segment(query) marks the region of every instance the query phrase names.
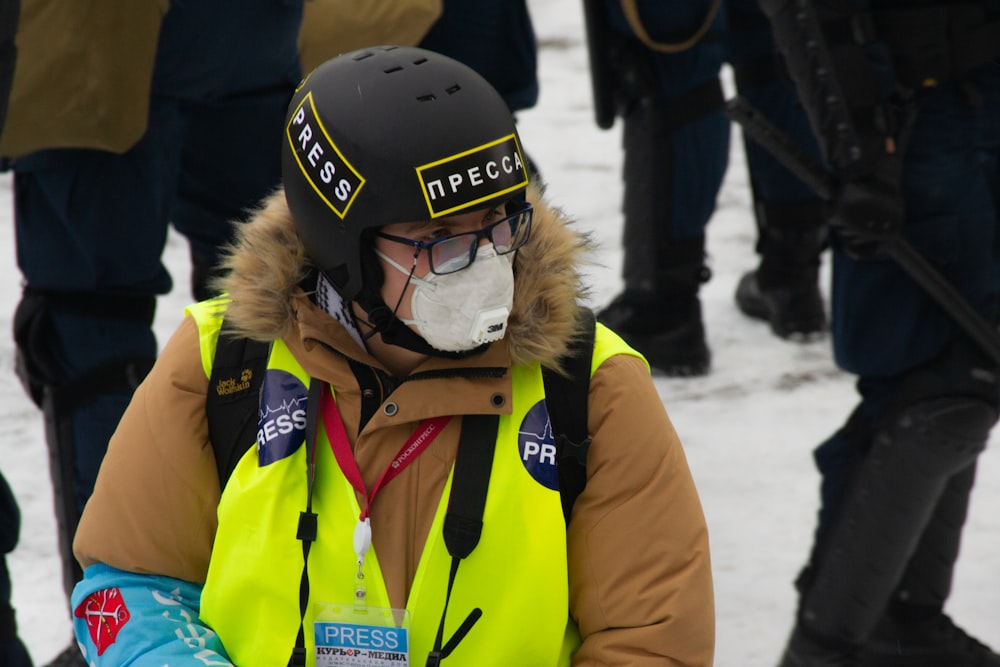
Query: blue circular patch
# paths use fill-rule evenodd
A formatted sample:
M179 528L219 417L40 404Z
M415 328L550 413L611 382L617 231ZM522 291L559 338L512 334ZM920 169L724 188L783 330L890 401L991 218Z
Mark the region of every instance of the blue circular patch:
M305 441L306 409L308 401L308 392L305 386L297 377L283 370L269 369L266 373L262 388L257 437L259 466L266 466L293 454Z
M552 490L559 490L555 442L549 417L544 400L540 400L528 411L519 428L518 443L521 460L528 473L539 483Z

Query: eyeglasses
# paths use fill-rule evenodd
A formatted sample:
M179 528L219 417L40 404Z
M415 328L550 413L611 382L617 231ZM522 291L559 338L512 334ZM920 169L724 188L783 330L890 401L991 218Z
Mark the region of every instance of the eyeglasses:
M532 218L532 206L525 201L511 200L505 204L506 217L490 224L480 230L461 233L427 242L410 239L381 232L376 232L377 236L395 242L415 247L414 258L423 250L427 250L431 272L438 275L446 275L467 268L473 261L482 238L488 238L499 255L508 254L522 247L529 237Z

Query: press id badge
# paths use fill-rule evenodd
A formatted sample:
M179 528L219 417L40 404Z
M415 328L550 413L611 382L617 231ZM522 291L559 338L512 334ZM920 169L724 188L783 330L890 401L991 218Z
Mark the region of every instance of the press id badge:
M319 613L314 624L316 663L317 667L409 667L409 637L410 619L408 610L371 607L358 608L354 605L327 605Z

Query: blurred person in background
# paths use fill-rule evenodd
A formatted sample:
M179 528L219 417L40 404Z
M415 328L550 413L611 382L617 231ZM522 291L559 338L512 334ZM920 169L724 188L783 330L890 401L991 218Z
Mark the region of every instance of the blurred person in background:
M768 22L754 0L699 0L692 2L645 0L586 0L589 49L598 125L609 128L617 115L623 122L624 289L599 314L599 319L616 330L660 371L671 376L702 375L710 371L711 355L702 318L699 289L710 277L704 232L713 214L729 159L731 124L725 110L719 71L727 61L732 65L737 92L774 124L783 128L808 151L820 155L806 117L780 65ZM743 276L736 291L736 304L747 316L767 322L774 334L783 339L809 339L826 330L826 315L818 284L819 259L826 242L826 222L820 198L758 145L747 140L745 146L758 233L759 267Z

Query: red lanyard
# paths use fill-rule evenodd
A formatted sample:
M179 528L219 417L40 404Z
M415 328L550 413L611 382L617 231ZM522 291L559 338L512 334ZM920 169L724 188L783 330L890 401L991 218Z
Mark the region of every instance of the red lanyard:
M321 414L333 453L343 473L355 490L365 498L365 505L358 520L364 521L369 515L371 505L377 493L393 479L425 450L451 420L451 415L424 420L417 428L376 482L369 494L366 489L338 410L328 385L324 384L321 399Z

